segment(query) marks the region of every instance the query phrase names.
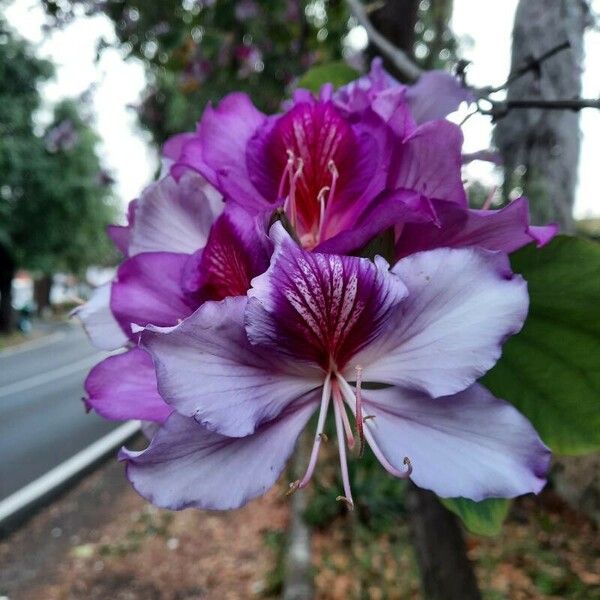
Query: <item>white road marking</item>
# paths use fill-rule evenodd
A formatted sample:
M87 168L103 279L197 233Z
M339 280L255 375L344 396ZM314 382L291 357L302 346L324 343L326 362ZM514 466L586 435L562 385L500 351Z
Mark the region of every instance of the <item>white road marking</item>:
M47 384L53 381L81 371L90 367L101 360L104 354L98 353L68 365L46 372L0 387L0 398L13 394L18 393Z
M6 519L42 498L64 484L80 472L85 469L123 443L130 437L140 430L140 421L129 421L101 438L37 479L12 494L0 502L0 524Z

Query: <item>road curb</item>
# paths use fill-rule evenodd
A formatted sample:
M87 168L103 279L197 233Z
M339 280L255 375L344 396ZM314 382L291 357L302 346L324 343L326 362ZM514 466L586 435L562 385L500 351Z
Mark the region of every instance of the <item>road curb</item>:
M140 421L130 421L115 429L37 479L12 494L0 502L0 539L15 529L42 507L46 505L59 494L97 466L118 448L140 432Z

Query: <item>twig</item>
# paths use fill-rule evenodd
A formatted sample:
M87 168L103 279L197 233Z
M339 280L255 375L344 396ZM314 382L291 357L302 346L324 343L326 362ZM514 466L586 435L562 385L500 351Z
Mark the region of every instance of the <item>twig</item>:
M414 82L420 77L423 72L421 68L411 60L408 55L385 38L373 25L367 15L365 8L359 0L345 0L354 16L365 29L370 40L394 65L407 81Z
M491 105L491 109L479 109L480 114L490 115L495 120L504 117L509 112L514 109L529 109L536 108L544 110L566 110L579 111L585 108L591 108L600 109L600 99L591 99L577 98L575 99L558 99L554 100L536 99L518 99L502 101L494 101L486 99Z
M550 49L538 57L534 57L529 60L521 67L512 72L504 83L496 87L483 88L481 91L488 95L500 91L509 87L512 83L531 71L538 71L543 63L550 58L562 51L571 48L571 43L567 40Z

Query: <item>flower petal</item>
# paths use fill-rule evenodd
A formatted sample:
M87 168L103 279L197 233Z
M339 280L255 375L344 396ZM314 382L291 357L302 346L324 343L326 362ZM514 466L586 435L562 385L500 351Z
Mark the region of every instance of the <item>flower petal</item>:
M522 196L500 210L474 210L459 206L454 203L438 200L431 200L438 221L437 225L431 222L408 223L403 227L396 245L396 254L398 258L420 251L441 247L451 247L455 248L474 246L490 250L510 253L527 244L534 242L540 247L549 242L557 232L557 227L553 225L542 227L530 227L529 222L529 214L527 200Z
M138 203L129 251L129 255L133 256L145 252L170 252L191 254L206 244L211 225L222 209L223 203L219 194L198 174L187 171L177 183L172 177L168 176L149 186L142 195Z
M396 388L363 391L364 411L375 418L365 421L365 426L387 461L398 470L405 470L404 458L408 457L413 468L411 479L419 486L433 491L441 497L463 497L478 501L488 497L509 498L532 492L537 493L543 488L550 461L550 452L540 439L530 422L509 403L495 397L481 385L475 384L459 394L433 399L425 395Z
M275 420L264 424L254 434L240 438L229 438L210 431L193 420L174 413L154 436L148 448L140 452L121 450L120 459L127 461L127 475L136 490L144 497L157 506L177 510L189 507L222 510L238 508L252 499L265 493L277 480L294 448L298 436L317 406L318 400L317 395L313 394L304 398Z
M217 302L206 302L192 315L177 326L167 331L147 330L142 333L142 342L152 355L157 369L158 386L162 397L181 414L192 417L209 429L230 437L242 437L253 433L260 424L276 417L285 407L322 383L323 375L316 369L293 363L273 352L252 346L247 339L243 324L244 312L247 301L245 297L236 297Z
M172 413L172 408L165 403L158 393L154 366L148 353L138 348L134 348L124 353L108 357L93 368L86 379L85 388L87 395L86 406L109 420L124 420L135 419L162 423Z
M461 178L462 157L461 153L463 136L459 126L444 120L426 122L404 139L394 159L390 169L389 182L390 187L412 189L430 198L446 200L466 207L467 201Z
M246 327L249 339L258 346L270 348L295 359L319 365L326 373L334 363L340 368L357 352L374 338L385 325L390 313L406 295L406 289L400 279L389 273L386 267L379 267L368 260L360 258L307 252L298 247L284 230L280 223L276 223L270 232L276 246L269 269L262 275L253 280L246 315Z
M494 365L501 353L501 346L507 337L519 331L527 314L528 298L525 281L518 275L512 275L506 255L471 249L439 249L412 255L401 260L391 269L406 285L409 293L381 336L352 361L364 367L363 380L393 384L426 392L435 397L448 395L465 389Z
M227 209L215 222L210 232L206 247L191 257L187 262L184 271L184 289L200 301L211 300L220 300L228 296L245 295L250 286L252 278L264 272L268 266L269 248L270 243L267 237L261 220L252 217L235 206L229 205Z
M184 152L190 154L186 158L187 163L195 168L229 199L240 202L244 201L250 206L263 207L265 202L252 184L246 165L246 149L248 142L258 128L266 119L265 115L256 109L247 94L233 93L225 97L216 108L207 107L198 126L197 139L184 145Z
M458 109L462 102L472 103L475 99L471 90L463 86L459 78L441 70L433 70L423 73L415 84L408 87L406 95L413 117L418 124L443 118Z
M103 350L114 350L123 346L127 343L128 337L116 319L110 308L111 281L95 289L90 298L84 305L75 309L71 314L81 320L83 326L93 345Z
M124 331L131 331L131 323L143 326L150 324L161 326L171 326L192 313L199 304L186 295L181 287L182 273L189 255L163 252L151 252L137 255L124 261L118 269L117 276L112 285L111 302L112 311Z

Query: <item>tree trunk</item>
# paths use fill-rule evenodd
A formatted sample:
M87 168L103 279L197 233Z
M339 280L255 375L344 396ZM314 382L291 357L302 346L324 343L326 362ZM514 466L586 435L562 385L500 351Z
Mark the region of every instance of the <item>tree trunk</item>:
M14 324L12 304L12 283L16 268L15 262L9 252L4 246L0 245L0 332L7 333L11 332Z
M539 224L556 220L565 233L574 229L573 208L580 146L579 113L570 111L553 111L538 109L515 109L499 122L495 131L495 138L504 160L506 195L514 187L521 187L530 201L533 222ZM557 54L543 63L538 71L533 71L514 82L508 90L508 99L571 99L581 96L581 66L583 55L583 33L589 18L589 8L585 0L520 0L516 13L514 26L511 70L515 70L563 41L570 41L571 48Z
M415 26L418 14L419 0L386 0L382 6L373 11L369 15L371 21L376 28L380 32L397 47L401 49L410 56L414 55L415 32ZM402 81L402 76L388 60L384 57L384 67L398 79ZM378 48L372 48L371 54L379 55Z
M34 291L33 289L34 300L37 307L37 315L42 316L43 314L50 305L50 295L52 284L52 276L44 273L42 276L34 280Z
M412 539L420 572L423 593L427 600L480 600L481 597L471 562L468 559L460 525L455 517L441 505L435 494L418 488L411 483L407 497L407 506Z

